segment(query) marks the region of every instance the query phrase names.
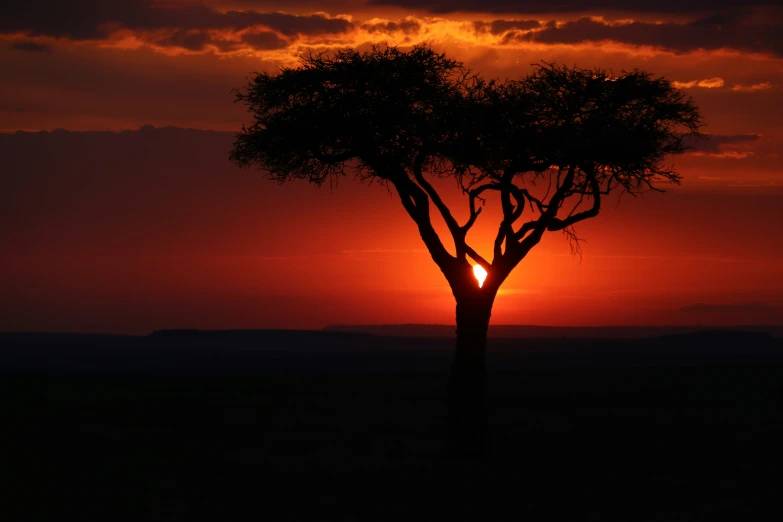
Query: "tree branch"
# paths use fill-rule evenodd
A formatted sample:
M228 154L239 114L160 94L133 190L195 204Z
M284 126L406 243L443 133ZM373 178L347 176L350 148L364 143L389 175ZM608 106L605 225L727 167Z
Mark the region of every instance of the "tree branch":
M513 234L513 238L517 241L524 241L526 234L533 231L540 236L546 230L553 219L556 219L556 214L560 206L572 187L575 176L576 165L570 166L562 184L556 190L549 203L541 207L546 209L537 220L527 222L515 233ZM558 171L558 185L560 181L561 173Z
M503 254L502 249L503 241L513 237L513 230L509 224L504 220L500 225L494 242L493 251L493 264L497 261L502 258Z
M465 248L467 255L476 261L480 265L488 272L489 272L492 266L489 262L477 253L473 248L466 244L465 243Z
M317 160L327 164L332 165L344 162L354 157L353 153L347 152L336 154L324 154L318 150L313 151L313 157Z
M460 228L466 234L470 228L474 225L478 216L481 212L482 208L476 209L475 200L485 191L490 189L497 190L497 186L493 183L488 183L480 186L468 191L469 197L470 216L468 222Z
M511 225L520 218L524 210L524 204L525 200L521 190L517 187L511 183L510 188L511 193L516 201L516 207L514 211L511 216L510 223Z
M538 219L533 221L530 221L523 224L518 231L514 233L514 239L517 241L523 240L526 234L535 229L539 223Z
M469 219L466 223L461 229L465 234L475 223L483 208L479 208L475 211L471 210L471 213Z
M544 214L545 210L543 210L549 206L545 204L540 200L532 196L527 189L519 189L514 186L514 187L519 194L530 202L532 208L534 204L540 214ZM515 193L515 199L517 196Z
M501 204L503 212L503 220L500 225L494 242L493 253L493 264L502 258L503 255L502 246L505 239L508 248L509 242L513 240L514 234L512 225L521 215L524 209L524 199L521 195L519 189L505 179L498 187L501 193ZM511 199L512 192L517 203L515 208L512 203Z
M557 231L564 230L580 221L597 216L600 211L600 203L601 193L598 181L597 181L594 176L590 178L590 183L593 189L592 193L593 201L593 205L590 209L574 214L570 215L564 219L559 219L554 216L547 226L548 231Z
M441 214L455 241L455 247L459 248L459 241L464 241L464 236L461 234L460 227L448 208L444 203L435 189L424 177L422 173L422 167L426 157L426 152L421 152L417 157L414 163L413 170L414 176L417 182L422 186Z
M432 258L444 274L449 277L456 259L446 250L432 225L429 212L429 200L421 188L411 181L404 171L390 179L395 187L401 200L403 206L409 215L417 225L420 235Z
M426 157L424 151L417 156L414 164L413 171L415 179L431 199L440 212L450 231L454 240L457 257L457 259L462 259L466 254L489 272L491 265L471 247L466 243L465 238L470 227L475 221L481 209L476 210L474 201L476 197L471 197L471 217L469 220L470 226L460 227L448 208L443 202L439 195L432 185L424 178L422 171L423 164ZM484 189L478 191L476 195L480 194Z

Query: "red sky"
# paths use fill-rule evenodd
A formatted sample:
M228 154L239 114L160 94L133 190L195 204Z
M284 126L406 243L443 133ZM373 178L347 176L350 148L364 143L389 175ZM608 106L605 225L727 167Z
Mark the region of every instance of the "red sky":
M385 42L404 46L425 42L454 56L486 77L516 78L541 61L619 70L641 68L678 82L703 110L711 137L693 153L673 159L684 178L682 186L636 200L626 197L577 229L585 241L582 261L570 255L567 240L554 232L526 258L500 291L492 322L559 325L783 323L783 243L777 240L783 220L783 11L775 1L624 1L392 0L316 2L138 0L57 2L36 0L5 8L0 16L0 268L0 330L102 331L143 333L158 328L316 328L334 323L453 322L453 298L399 202L381 188L347 180L331 191L300 184L281 186L228 163L233 134L247 119L242 106L232 104L231 88L243 86L249 73L292 64L300 52ZM480 218L473 241L486 250L497 223Z

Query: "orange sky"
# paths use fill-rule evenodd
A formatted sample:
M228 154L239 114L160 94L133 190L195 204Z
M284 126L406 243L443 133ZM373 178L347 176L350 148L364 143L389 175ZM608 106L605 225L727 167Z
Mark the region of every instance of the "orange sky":
M684 179L682 187L636 200L628 197L577 229L585 239L582 261L570 255L567 240L555 232L533 251L506 283L496 303L492 322L574 325L783 322L783 244L775 240L783 221L783 171L779 166L783 133L783 13L773 2L656 2L619 2L546 2L550 12L541 12L540 2L413 0L306 2L214 1L75 1L66 4L37 0L4 10L0 27L0 179L0 330L40 330L141 332L170 327L228 328L251 327L317 328L332 323L453 322L453 298L398 201L381 188L345 181L332 192L303 184L280 186L227 162L233 134L247 120L242 107L232 104L231 88L242 86L249 73L291 63L300 52L383 42L406 45L429 41L488 77L518 77L540 60L616 70L642 68L678 82L702 108L712 138L675 162ZM487 211L473 232L475 244L487 248L496 225Z

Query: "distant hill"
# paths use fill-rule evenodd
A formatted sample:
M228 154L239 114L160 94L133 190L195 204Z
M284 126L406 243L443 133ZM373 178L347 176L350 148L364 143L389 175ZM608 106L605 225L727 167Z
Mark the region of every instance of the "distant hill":
M768 334L774 337L783 338L783 326L730 326L717 328L713 326L607 326L588 327L590 326L568 327L525 325L490 325L488 334L489 338L538 338L603 339L640 339L707 331L755 332ZM390 324L386 325L332 325L325 327L322 331L352 333L369 333L382 336L405 337L438 337L455 338L456 326L436 324Z
M159 331L144 337L78 334L0 333L0 375L99 375L261 375L295 373L416 372L448 372L453 356L454 340L445 335L454 327L417 325L412 328L403 325L384 327L398 335L354 331L238 330L211 331L193 330ZM491 371L533 368L616 367L702 365L783 364L783 340L764 332L732 330L692 330L681 334L662 329L572 329L536 327L497 327L488 345L488 365ZM649 337L626 338L632 335Z

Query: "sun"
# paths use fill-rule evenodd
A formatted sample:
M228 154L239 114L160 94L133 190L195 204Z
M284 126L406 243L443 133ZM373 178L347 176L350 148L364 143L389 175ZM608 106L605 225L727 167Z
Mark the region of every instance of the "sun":
M473 268L474 275L478 281L480 287L482 287L483 283L488 275L486 271L482 266L478 265L474 265Z

